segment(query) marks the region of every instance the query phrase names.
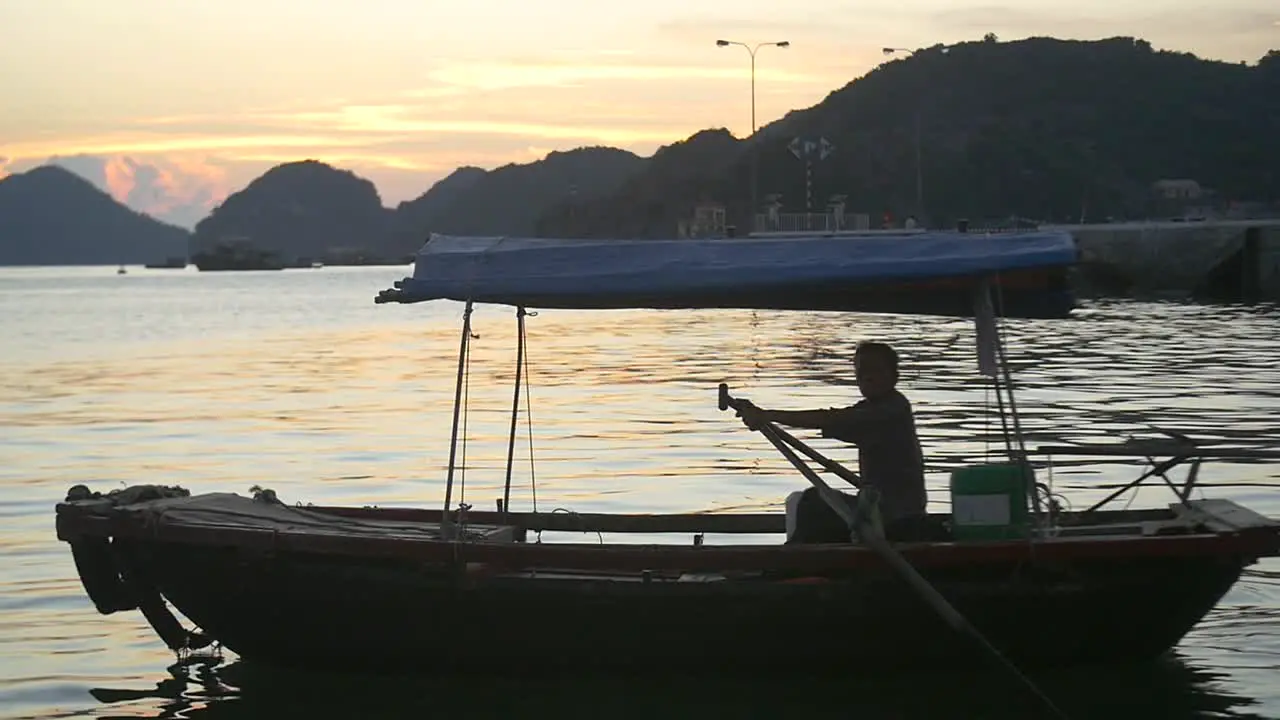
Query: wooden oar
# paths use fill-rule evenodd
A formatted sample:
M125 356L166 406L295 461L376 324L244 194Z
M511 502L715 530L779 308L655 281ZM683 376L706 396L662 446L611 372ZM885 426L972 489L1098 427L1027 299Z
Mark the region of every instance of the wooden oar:
M861 501L865 490L859 496L859 511L855 513L837 492L828 486L825 481L798 457L789 444L805 448L805 454L813 457L819 454L788 434L789 442L782 439L784 432L771 422L759 423L758 430L812 483L828 506L845 521L850 530L851 542L865 544L897 573L955 630L971 638L1011 673L1057 717L1068 718L1043 692L996 648L961 614L899 553L886 540L871 523ZM743 404L729 395L727 384L721 383L719 387L719 405L722 410L730 408L741 411Z
M861 489L862 485L860 477L855 473L811 448L778 426L773 425L772 429L783 440L831 472L855 487ZM719 387L719 398L718 403L719 409L723 411L728 409L741 410L741 402L729 395L727 384L721 383ZM823 482L819 489L827 486Z

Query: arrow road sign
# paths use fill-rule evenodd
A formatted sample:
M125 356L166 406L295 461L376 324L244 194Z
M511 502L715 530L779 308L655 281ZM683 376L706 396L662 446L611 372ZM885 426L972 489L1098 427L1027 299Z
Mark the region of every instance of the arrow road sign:
M789 150L798 160L825 160L834 150L834 145L823 136L815 140L796 137L787 146Z

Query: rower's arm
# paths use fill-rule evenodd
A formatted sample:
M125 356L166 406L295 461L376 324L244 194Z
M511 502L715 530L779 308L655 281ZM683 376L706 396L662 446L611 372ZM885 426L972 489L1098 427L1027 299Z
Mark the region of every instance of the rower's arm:
M777 410L761 410L762 415L765 420L789 426L813 429L821 429L827 426L835 417L835 411L831 409L819 409L815 410L799 410L795 411Z

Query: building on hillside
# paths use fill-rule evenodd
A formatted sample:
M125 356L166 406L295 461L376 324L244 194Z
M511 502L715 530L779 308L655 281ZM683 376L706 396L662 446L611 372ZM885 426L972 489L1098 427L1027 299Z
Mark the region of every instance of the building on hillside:
M726 209L723 204L715 201L705 200L694 205L692 217L679 220L677 233L679 238L694 238L723 237L727 234Z

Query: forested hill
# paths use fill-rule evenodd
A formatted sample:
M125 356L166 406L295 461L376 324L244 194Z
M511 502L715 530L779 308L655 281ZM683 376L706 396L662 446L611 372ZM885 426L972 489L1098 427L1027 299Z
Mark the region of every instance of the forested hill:
M813 165L814 211L821 211L831 195L846 194L848 211L900 218L917 211L916 132L918 118L924 215L936 225L958 218L1028 217L1041 221L1099 220L1108 217L1144 217L1166 211L1154 184L1162 180L1190 180L1205 191L1206 202L1280 200L1280 52L1273 51L1253 65L1206 61L1186 53L1158 51L1142 39L1122 38L1086 42L1039 38L1007 43L989 40L921 49L901 59L894 58L831 94L816 106L791 113L759 131L759 196L780 192L783 212L805 212L805 167L787 146L796 138L829 140L835 151ZM539 231L552 235L635 236L671 235L700 199L725 203L730 221L746 227L750 201L748 142L706 132L662 150L609 198L561 205L544 216Z

